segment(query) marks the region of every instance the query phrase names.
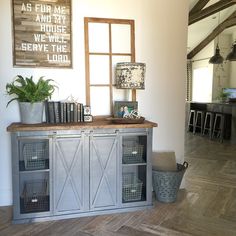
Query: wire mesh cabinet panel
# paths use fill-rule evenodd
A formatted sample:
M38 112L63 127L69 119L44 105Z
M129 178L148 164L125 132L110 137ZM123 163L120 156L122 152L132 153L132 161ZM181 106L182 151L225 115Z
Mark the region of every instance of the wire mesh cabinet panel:
M52 203L51 194L51 154L50 150L51 144L51 139L47 135L38 133L25 133L23 132L19 134L13 133L12 136L12 157L13 179L13 220L24 219L50 216L52 211L51 210Z
M152 137L152 129L146 130L138 130L130 132L124 132L121 136L121 144L122 166L121 170L122 174L121 183L122 188L121 192L122 198L122 207L148 205L152 205L151 187L152 189L151 168L151 163Z

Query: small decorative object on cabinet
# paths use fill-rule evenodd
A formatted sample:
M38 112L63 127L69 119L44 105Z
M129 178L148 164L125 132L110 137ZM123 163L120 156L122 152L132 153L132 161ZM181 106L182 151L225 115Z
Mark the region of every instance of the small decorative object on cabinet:
M91 107L87 105L86 104L83 108L84 113L83 111L84 117L84 122L92 122L93 120L93 118L91 114Z
M140 116L137 109L138 107L138 102L122 101L115 101L114 104L114 117L110 117L106 119L112 122L112 123L121 124L136 124L143 123L145 119L144 117Z
M84 115L84 122L92 122L93 120L93 119L92 115Z
M91 107L87 105L86 105L83 107L84 111L84 115L91 115Z
M125 118L123 117L129 114L134 110L137 110L138 108L138 102L124 101L115 101L114 104L114 117L119 118Z
M56 86L50 83L54 80L49 79L45 80L41 76L37 82L33 82L33 76L29 77L24 77L18 74L12 83L7 83L6 90L8 95L12 95L16 96L7 103L7 107L12 101L17 100L19 103L21 119L21 122L25 124L34 124L42 122L44 105L44 101L52 96Z
M144 122L145 118L144 117L134 118L136 119L132 118L118 118L111 117L107 118L107 120L113 122L111 123L122 124L139 124Z
M120 212L150 208L152 204L152 168L151 164L152 144L152 130L157 124L147 121L141 124L112 124L103 119L89 123L65 124L64 126L52 124L28 125L13 123L6 129L11 133L12 151L13 195L13 222L22 223L54 219L61 219Z

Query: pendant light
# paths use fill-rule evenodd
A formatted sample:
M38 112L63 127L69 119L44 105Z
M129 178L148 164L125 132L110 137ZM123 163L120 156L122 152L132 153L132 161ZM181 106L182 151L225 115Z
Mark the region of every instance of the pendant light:
M224 58L220 55L219 40L219 34L217 37L217 45L216 47L214 56L211 57L209 61L210 64L222 64L224 60ZM218 21L218 25L219 27L220 17L220 11L219 13Z
M212 64L222 64L224 60L222 56L220 54L220 50L218 44L218 42L216 47L215 54L215 55L210 58L209 63Z
M232 61L236 61L236 40L232 46L232 51L227 55L226 60Z

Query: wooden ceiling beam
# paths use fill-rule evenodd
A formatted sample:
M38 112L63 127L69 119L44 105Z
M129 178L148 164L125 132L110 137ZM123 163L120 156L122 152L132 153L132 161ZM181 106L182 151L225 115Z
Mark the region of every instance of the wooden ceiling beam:
M235 4L236 4L236 0L222 0L218 2L214 4L213 4L206 8L198 11L193 11L195 12L190 11L189 18L189 25L190 25L207 17L218 12L227 8Z
M205 6L210 0L199 0L194 6L189 13L191 15L194 13L199 11L203 9Z
M200 43L189 53L188 52L187 58L190 59L191 59L198 53L206 46L216 37L227 28L231 27L236 25L236 11L234 11L229 17L215 28L204 40Z

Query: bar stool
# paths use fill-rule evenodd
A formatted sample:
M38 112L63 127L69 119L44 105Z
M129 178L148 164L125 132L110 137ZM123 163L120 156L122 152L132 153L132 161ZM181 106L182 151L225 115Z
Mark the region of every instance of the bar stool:
M203 131L204 118L205 112L200 110L197 110L196 115L196 117L193 130L193 134L195 134L197 129L198 128L199 128L201 135Z
M212 138L218 138L222 143L224 138L225 124L225 114L221 113L216 113L215 116L213 128L212 133Z
M193 131L194 129L195 122L196 116L196 110L192 109L191 109L189 113L188 126L188 131Z
M209 136L209 138L212 138L213 120L214 122L214 112L207 111L205 116L203 130L202 135L205 135L206 133L206 131Z

